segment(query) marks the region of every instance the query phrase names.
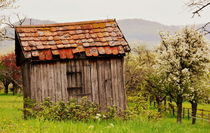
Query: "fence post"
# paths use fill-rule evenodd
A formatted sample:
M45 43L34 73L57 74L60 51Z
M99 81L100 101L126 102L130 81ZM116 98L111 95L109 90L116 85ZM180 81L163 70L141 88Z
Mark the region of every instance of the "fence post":
M188 107L187 111L188 109L188 121L190 117L190 111Z
M201 109L201 117L203 122L204 111L203 113L203 111L205 110Z
M209 125L210 123L210 113L208 113Z
M183 119L185 115L185 108L183 108Z

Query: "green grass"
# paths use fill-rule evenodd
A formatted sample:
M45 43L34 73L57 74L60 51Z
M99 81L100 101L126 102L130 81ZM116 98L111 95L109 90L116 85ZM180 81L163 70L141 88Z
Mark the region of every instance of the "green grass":
M100 121L96 122L86 122L62 121L63 122L55 121L41 121L33 119L27 120L23 120L22 109L23 106L22 101L22 96L0 95L0 133L101 133L157 133L206 133L210 132L210 124L207 122L198 121L197 125L191 125L191 121L184 119L182 124L176 124L176 118L165 118L161 120L157 121L148 121L137 118L134 120L125 121L119 120Z

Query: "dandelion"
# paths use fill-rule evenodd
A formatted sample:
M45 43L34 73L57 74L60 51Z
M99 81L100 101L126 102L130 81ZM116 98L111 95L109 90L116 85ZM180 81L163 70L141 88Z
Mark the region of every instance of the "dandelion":
M87 128L89 129L93 129L94 127L94 125L91 125Z
M113 128L115 126L113 125L115 124L111 123L106 127L109 128Z

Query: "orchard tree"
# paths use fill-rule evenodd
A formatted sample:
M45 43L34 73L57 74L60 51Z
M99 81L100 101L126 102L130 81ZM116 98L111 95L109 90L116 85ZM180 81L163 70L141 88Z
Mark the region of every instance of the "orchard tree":
M135 93L140 91L141 89L141 92L143 87L144 89L145 85L145 81L147 74L148 73L152 70L150 68L154 62L154 56L150 50L146 49L144 45L140 45L142 46L137 47L131 50L133 52L126 56L125 63L125 72L126 78L125 82L126 88L129 94L132 93L136 94Z
M8 91L8 87L11 82L13 85L13 94L17 89L21 88L21 73L20 68L16 66L16 60L15 55L14 53L10 53L6 55L0 57L0 66L1 64L0 73L0 79L2 82L5 88L5 92L7 95Z
M148 93L148 94L154 98L157 104L158 113L159 112L163 111L162 110L162 102L166 99L167 93L167 84L164 79L165 79L164 75L159 73L154 69L153 70L150 74L149 72L146 79L146 84L145 89ZM152 67L149 68L152 69Z
M207 43L201 34L192 28L187 27L180 31L174 34L165 33L161 33L160 36L162 41L159 48L157 50L157 54L156 59L157 61L156 68L158 71L158 73L164 73L166 78L165 79L168 84L167 91L169 95L177 105L177 123L181 123L182 113L182 104L184 100L191 94L195 91L196 86L193 85L197 83L195 81L203 79L197 77L202 76L208 71L209 53L209 47ZM196 92L199 93L199 91Z

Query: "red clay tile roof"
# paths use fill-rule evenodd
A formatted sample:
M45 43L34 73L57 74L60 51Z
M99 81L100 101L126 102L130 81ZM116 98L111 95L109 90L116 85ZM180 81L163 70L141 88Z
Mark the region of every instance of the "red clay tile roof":
M123 55L131 50L121 31L116 21L112 19L107 20L90 21L67 23L54 24L42 25L18 26L15 28L18 41L21 47L24 57L28 59L32 59L35 58L39 60L51 60L56 56L62 59L70 59L74 58L77 53L85 53L86 56L90 56L113 55Z

